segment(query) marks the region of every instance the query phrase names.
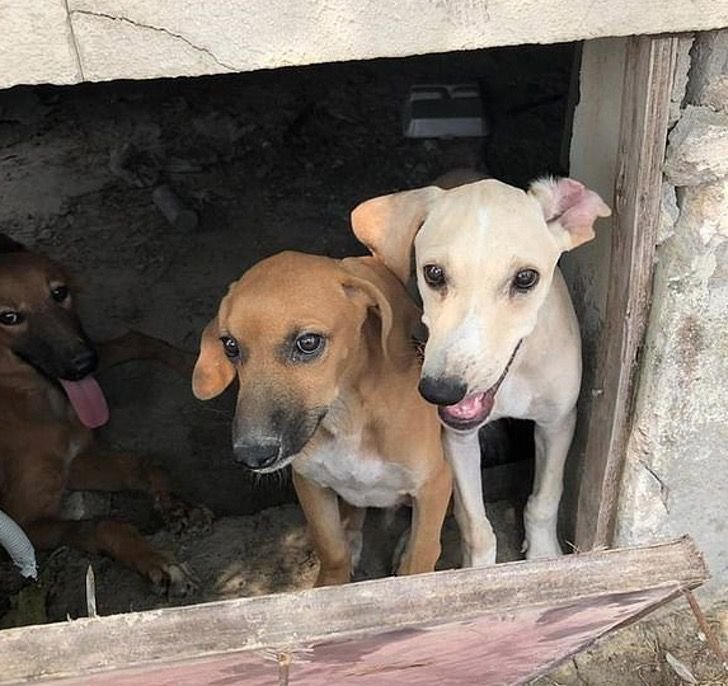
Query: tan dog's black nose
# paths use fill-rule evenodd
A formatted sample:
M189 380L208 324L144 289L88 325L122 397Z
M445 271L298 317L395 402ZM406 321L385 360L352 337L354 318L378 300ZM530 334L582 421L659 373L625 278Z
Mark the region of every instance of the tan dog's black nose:
M281 447L279 443L264 443L262 444L234 444L233 448L235 461L252 470L259 470L267 468L273 465L278 459Z
M420 393L424 399L433 404L442 406L453 405L461 401L465 397L467 390L467 386L459 379L452 377L441 377L437 378L427 377L423 377L420 382L418 387Z

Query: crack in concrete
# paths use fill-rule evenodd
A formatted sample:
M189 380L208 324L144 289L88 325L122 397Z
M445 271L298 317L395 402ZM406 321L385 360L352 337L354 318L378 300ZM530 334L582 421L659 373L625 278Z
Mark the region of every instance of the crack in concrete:
M73 14L78 14L115 21L120 21L139 28L161 33L171 38L181 41L196 51L204 54L208 56L218 65L229 71L238 71L235 67L226 63L221 60L208 48L197 45L183 35L171 31L165 28L139 22L122 15L115 15L83 9L74 9L69 11L69 20Z
M79 75L81 81L85 81L85 77L81 57L80 51L71 15L71 11L67 0L63 0L66 9L67 21L70 33L71 41L75 56Z
M669 509L668 502L670 491L669 487L665 484L658 474L643 460L639 460L640 463L658 484L660 488L660 498L666 512L669 514L670 510Z

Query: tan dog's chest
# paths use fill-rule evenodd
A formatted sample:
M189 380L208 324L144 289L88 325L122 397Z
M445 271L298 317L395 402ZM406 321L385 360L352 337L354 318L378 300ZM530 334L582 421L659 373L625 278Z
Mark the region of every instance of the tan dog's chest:
M297 458L293 463L293 468L302 476L324 487L332 489L347 502L358 507L369 507L386 508L405 503L416 492L418 485L415 474L403 465L384 459L373 451L364 447L358 439L344 440L330 439L322 442L313 450Z

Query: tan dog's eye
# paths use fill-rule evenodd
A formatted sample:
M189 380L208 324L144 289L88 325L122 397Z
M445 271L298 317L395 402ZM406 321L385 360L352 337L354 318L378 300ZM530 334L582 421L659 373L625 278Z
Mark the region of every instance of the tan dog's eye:
M51 289L51 295L54 300L59 303L64 301L68 298L69 294L69 290L67 286L61 284L56 286Z
M298 337L295 342L297 350L306 355L311 355L318 352L322 346L323 342L323 337L317 334L307 333Z
M423 275L426 283L433 288L441 288L445 286L446 279L444 270L439 265L433 264L424 265L423 271Z
M224 352L227 357L232 360L238 359L240 355L240 351L238 343L233 337L229 336L222 336L220 340L223 346Z
M14 326L22 323L25 319L22 313L15 311L7 310L0 313L0 324L7 326Z
M515 276L512 283L513 287L516 291L524 292L530 290L538 283L539 275L537 271L530 269L518 271Z

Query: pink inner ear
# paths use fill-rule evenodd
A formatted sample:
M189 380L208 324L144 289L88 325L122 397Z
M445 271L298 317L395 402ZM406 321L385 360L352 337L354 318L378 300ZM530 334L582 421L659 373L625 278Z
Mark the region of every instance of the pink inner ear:
M569 178L565 178L553 183L551 188L553 203L546 218L547 222L558 220L566 231L579 233L585 230L590 231L592 226L598 217L610 216L611 212L602 200L598 194L588 189L581 183Z

